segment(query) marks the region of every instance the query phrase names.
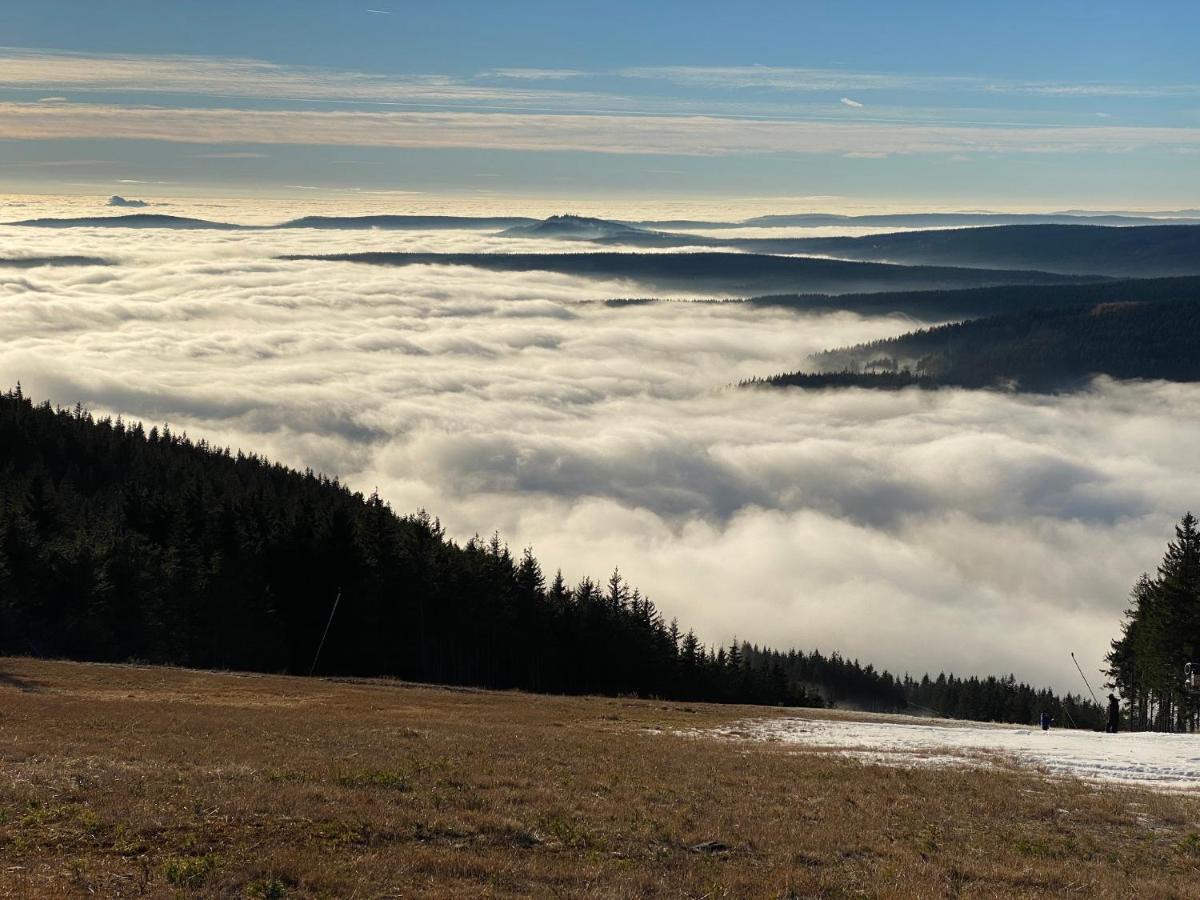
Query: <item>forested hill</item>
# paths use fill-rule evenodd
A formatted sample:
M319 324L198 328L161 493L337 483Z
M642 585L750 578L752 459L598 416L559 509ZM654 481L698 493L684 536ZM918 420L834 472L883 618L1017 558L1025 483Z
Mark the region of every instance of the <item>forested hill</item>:
M535 224L538 220L525 217L481 217L438 215L381 215L335 216L309 215L270 227L281 229L309 228L314 229L357 230L361 229L410 231L433 230L483 230L502 229Z
M1195 682L1190 685L1185 682L1186 667L1200 663L1200 522L1189 512L1183 516L1155 574L1143 574L1134 585L1119 638L1113 641L1107 658L1108 674L1127 704L1130 727L1136 730L1195 731L1200 721L1200 711L1194 694Z
M994 285L1037 284L1067 284L1099 279L1037 272L912 266L729 252L633 253L598 252L579 253L453 253L364 252L310 255L284 255L282 259L304 260L308 259L390 266L434 265L471 267L489 271L514 272L545 271L590 278L618 279L637 282L660 290L693 293L722 292L744 296L797 291L833 293L902 290L933 290Z
M644 231L596 235L591 238L600 243L660 248L697 247L736 249L751 254L785 254L812 255L843 260L921 266L1037 271L1065 274L1123 277L1162 277L1200 274L1200 225L1163 225L1128 227L1108 227L1092 225L1003 225L988 227L910 231L854 237L772 237L736 238Z
M1049 285L1014 285L948 290L929 290L831 294L817 293L764 295L742 300L719 301L765 307L787 308L800 313L845 310L867 315L904 314L928 321L974 318L1024 310L1082 306L1118 302L1200 302L1200 277L1176 277ZM630 298L604 301L612 305L678 302L659 298Z
M1200 274L1200 225L1179 225L1116 227L1088 225L1008 225L1004 226L904 232L858 237L811 238L789 241L790 252L815 252L853 260L899 263L911 265L1029 269L1068 274L1094 274L1125 277L1144 277ZM752 245L743 248L771 252L766 247Z
M41 218L5 223L16 226L51 228L98 227L141 228L166 228L200 230L239 230L250 227L232 223L218 222L165 214L147 213L132 213L120 215L108 215L70 218Z
M607 581L547 579L530 551L514 557L498 538L457 544L425 513L398 517L376 496L364 497L327 478L191 441L186 436L34 404L17 390L0 396L0 653L301 673L308 671L336 596L341 597L317 671L323 674L391 675L415 680L568 693L584 692L800 705L821 704L817 691L835 702L886 710L903 709L910 698L945 713L994 717L1000 707L988 696L995 679L957 681L940 693L838 656L775 651L735 642L727 649L708 648L660 615L652 602L614 573ZM1100 712L1011 682L1006 715L1029 716L1018 698L1033 695L1040 708L1074 709L1082 724Z
M1092 376L1101 374L1120 379L1200 380L1200 303L1103 303L1083 308L1025 311L917 331L893 338L813 356L813 371L777 375L755 383L776 386L822 387L861 386L893 389L910 386L1002 387L1035 392L1066 390L1084 386Z

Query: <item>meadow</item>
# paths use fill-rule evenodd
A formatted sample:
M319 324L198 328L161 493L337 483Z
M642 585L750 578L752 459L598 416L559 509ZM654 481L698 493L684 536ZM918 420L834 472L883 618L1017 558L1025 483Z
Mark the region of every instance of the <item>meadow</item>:
M708 735L708 730L754 717L791 716L854 718L852 713L452 689L378 680L318 679L0 658L0 896L397 897L527 896L670 897L1194 896L1200 868L1200 805L1193 796L1089 784L999 762L992 768L887 767L816 748Z

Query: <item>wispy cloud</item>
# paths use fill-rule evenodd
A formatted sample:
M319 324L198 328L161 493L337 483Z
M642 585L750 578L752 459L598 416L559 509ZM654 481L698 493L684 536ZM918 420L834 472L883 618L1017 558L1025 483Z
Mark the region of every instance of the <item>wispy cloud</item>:
M354 187L349 189L349 193L369 195L390 196L409 196L422 195L425 191L402 189L371 189Z
M1002 127L819 121L746 120L708 116L549 115L539 114L188 109L80 104L0 104L0 131L9 139L73 139L96 138L163 141L202 144L285 144L449 148L714 156L746 153L833 154L868 151L893 154L998 153L1124 152L1144 147L1200 147L1200 128L1110 126Z
M975 84L976 79L947 76L931 76L848 71L835 69L755 66L731 66L727 67L637 67L618 70L623 77L668 81L675 84L716 88L763 88L793 92L836 92L846 90L944 89L955 86L963 87Z
M929 75L905 73L867 72L836 69L756 66L732 66L728 67L639 67L622 69L618 73L624 77L667 81L675 84L720 88L762 88L789 92L900 91L984 92L1006 94L1081 96L1150 97L1180 95L1200 95L1200 83L1153 84L1108 82L1040 82L1006 81L963 75Z
M1153 84L1084 82L1080 83L1011 82L986 85L986 90L997 93L1076 97L1116 97L1143 98L1177 96L1200 96L1200 84Z
M1068 115L1046 111L1044 103L1026 116L946 100L956 92L984 100L987 93L1130 97L1197 90L1187 85L1058 84L987 81L978 78L777 67L641 67L598 73L619 86L622 80L656 80L681 87L665 97L642 89L628 95L571 89L570 80L590 74L576 69L501 68L464 78L441 75L386 75L282 65L259 60L185 56L140 56L0 48L0 87L64 89L38 103L0 103L0 134L9 139L104 139L165 141L206 145L323 145L714 156L748 153L850 155L1118 152L1147 147L1196 148L1197 127L1119 126L1096 120L1110 114L1078 109ZM259 160L268 154L257 150L209 151L196 152L195 159ZM132 94L157 101L154 105L81 102L95 94ZM937 106L898 98L895 92L936 92ZM814 93L808 106L787 93ZM838 103L856 114L836 113Z
M474 104L497 103L525 105L602 102L602 96L585 93L548 92L526 87L489 85L437 74L398 76L277 64L257 59L190 56L84 54L0 47L0 86L20 88L68 88L75 92L117 92L289 100L314 100L374 103L439 104ZM509 78L520 77L511 73L537 71L512 69Z
M851 71L842 69L753 66L703 67L644 67L595 72L566 68L511 67L488 69L473 77L438 74L384 74L279 64L257 59L170 55L93 54L0 47L0 87L61 91L44 98L50 106L98 93L171 97L170 105L211 107L213 98L235 106L241 101L268 100L287 105L338 104L437 110L505 111L531 113L753 116L772 118L813 118L828 113L829 101L868 106L873 116L912 121L955 121L965 125L971 118L1020 118L995 108L989 96L1138 97L1200 94L1200 86L1181 84L1163 86L1089 83L1009 82L965 76ZM1029 112L1043 124L1063 124L1042 106ZM650 93L638 82L659 81L667 88ZM810 107L798 104L794 94L813 94ZM920 96L937 97L937 105L916 102ZM193 97L211 98L206 104L190 104ZM583 86L572 81L597 75ZM591 89L598 79L607 89Z
M115 160L97 159L79 159L75 160L42 160L5 163L3 165L8 167L29 168L71 168L115 165Z
M193 154L192 158L200 159L221 160L256 159L263 159L270 158L270 155L262 152L240 151L235 151L231 152L216 152Z
M481 77L490 78L537 81L560 81L583 76L585 72L578 70L566 69L512 68L492 69L481 74Z

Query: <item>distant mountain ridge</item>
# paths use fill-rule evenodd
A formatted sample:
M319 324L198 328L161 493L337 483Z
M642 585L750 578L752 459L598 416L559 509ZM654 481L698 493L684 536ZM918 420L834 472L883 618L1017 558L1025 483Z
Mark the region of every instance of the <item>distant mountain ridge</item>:
M516 225L502 232L500 236L511 237L554 238L563 239L584 240L636 238L648 233L644 230L629 224L604 219L567 214L555 215L541 221Z
M187 217L153 213L133 213L131 214L66 218L39 218L5 223L14 226L52 228L91 227L164 228L206 230L241 230L255 227L231 223L217 222Z
M1044 271L1062 274L1119 277L1164 277L1200 274L1200 225L1131 226L1127 227L1083 225L1002 225L981 227L894 232L855 237L724 238L715 236L648 231L614 234L594 239L597 244L645 249L706 248L764 254L823 257L840 260L908 265Z
M191 217L147 213L69 217L45 217L2 223L8 225L34 227L135 227L255 229L285 229L292 228L414 230L427 229L509 229L529 226L534 234L541 225L551 232L565 223L564 233L571 230L568 220L595 223L598 231L611 236L625 232L652 232L675 228L717 230L753 227L761 228L846 226L851 227L942 228L1015 224L1057 224L1125 226L1185 224L1200 224L1200 210L1183 210L1159 216L1110 213L1069 212L1045 214L972 213L930 213L847 215L818 213L762 216L747 219L722 221L691 219L639 220L608 219L562 214L542 219L525 216L477 216L390 214L347 216L312 215L273 224L253 225L205 220Z
M666 253L610 253L463 254L366 252L358 253L285 255L279 258L396 266L425 265L467 266L492 271L545 271L591 278L628 279L659 289L696 293L718 291L747 296L769 293L797 292L852 293L895 290L931 290L991 285L1076 283L1093 279L1038 272L939 267L904 266L801 257L771 256L724 252Z
M439 215L380 215L346 216L341 217L312 215L267 227L282 229L303 228L334 229L426 230L480 229L491 228L507 229L519 226L536 224L539 220L527 217L478 217Z
M817 252L846 259L919 265L945 265L974 267L1034 269L1065 274L1094 274L1112 276L1164 276L1200 274L1200 225L1168 225L1124 228L1090 225L1010 225L978 228L903 232L856 237L802 238L785 241L796 252Z
M1200 302L1200 276L1185 277L1091 281L1063 284L1020 284L941 290L904 290L839 294L821 293L770 294L730 300L687 300L682 302L730 303L771 308L789 309L799 313L821 313L833 311L848 311L863 315L904 315L930 322L977 318L1034 309L1049 309L1135 301L1149 303ZM616 306L679 302L662 298L624 298L604 300L607 305Z
M26 257L16 257L0 258L0 268L74 267L93 266L108 266L113 265L112 261L99 257L75 255L66 255L62 256Z
M1081 211L1069 211L1058 213L911 213L848 215L824 214L767 215L742 220L742 227L810 227L836 225L899 227L949 227L975 225L1066 224L1089 225L1127 225L1200 224L1200 214L1195 211L1181 211L1189 215L1168 214L1161 217L1118 213L1089 213Z

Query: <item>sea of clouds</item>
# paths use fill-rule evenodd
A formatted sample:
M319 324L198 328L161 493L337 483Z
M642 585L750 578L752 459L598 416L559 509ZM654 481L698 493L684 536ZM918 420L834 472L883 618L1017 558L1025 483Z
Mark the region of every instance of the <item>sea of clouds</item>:
M0 257L87 255L112 260L110 265L0 269L0 379L36 398L146 421L338 476L359 491L377 490L401 513L425 507L458 539L497 531L516 549L530 544L549 570L561 566L568 579L620 571L705 641L726 643L734 636L778 647L834 649L896 671L998 672L1078 690L1071 649L1093 674L1117 629L1128 589L1141 571L1153 568L1179 514L1197 502L1195 448L1200 442L1200 386L1099 381L1088 392L1056 397L979 392L768 391L732 388L739 379L798 368L812 351L909 331L911 319L808 314L723 304L604 305L604 298L646 295L641 285L544 273L494 273L459 267L387 267L273 258L281 254L375 250L450 251L577 251L577 244L505 240L477 232L208 232L0 227Z

